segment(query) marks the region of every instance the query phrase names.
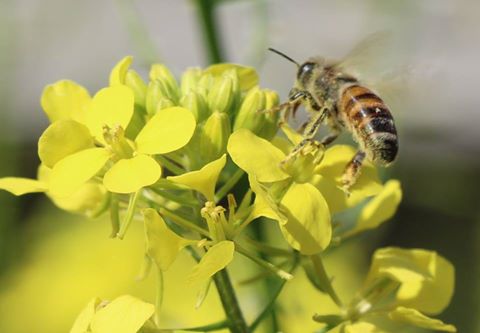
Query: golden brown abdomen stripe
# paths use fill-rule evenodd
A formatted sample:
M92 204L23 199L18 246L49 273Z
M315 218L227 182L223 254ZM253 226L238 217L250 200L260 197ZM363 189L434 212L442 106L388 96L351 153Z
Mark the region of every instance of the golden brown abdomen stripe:
M359 137L372 152L374 156L371 157L381 164L388 164L394 160L398 151L398 145L397 134L392 115L383 101L374 93L369 89L365 87L357 85L353 85L344 89L340 101L339 109L350 122Z

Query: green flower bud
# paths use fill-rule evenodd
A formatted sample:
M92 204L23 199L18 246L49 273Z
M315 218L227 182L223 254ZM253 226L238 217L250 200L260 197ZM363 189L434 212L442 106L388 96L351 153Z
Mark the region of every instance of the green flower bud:
M174 101L178 101L180 94L179 88L176 80L169 69L165 66L161 64L153 64L150 71L149 76L152 81L156 80L160 80L165 85L165 89L168 93L169 98Z
M197 90L205 94L204 97L207 98L208 94L208 93L213 86L215 82L213 75L209 74L202 74L202 75L198 81Z
M264 115L260 111L264 111L266 102L265 93L258 88L259 87L254 87L248 92L243 101L234 122L234 131L235 131L241 128L245 128L251 131L256 134L258 134L262 127L264 120Z
M125 131L125 136L133 141L135 138L141 130L145 125L146 121L145 116L145 111L144 107L139 106L141 105L136 104L135 106L133 115Z
M191 90L195 90L202 75L202 70L199 68L194 67L196 68L190 68L185 71L182 76L181 81L181 89L182 95L187 95Z
M232 80L232 103L230 109L230 110L234 111L237 110L241 101L241 93L239 77L237 72L235 69L231 69L226 71L225 70L224 77L230 77Z
M221 79L216 81L213 86L209 92L208 97L208 103L210 110L214 111L223 112L228 112L232 104L234 96L233 87L234 82L231 77L226 76Z
M146 96L147 86L144 81L138 73L131 69L127 71L125 79L125 84L132 90L134 94L135 104L145 107L145 102Z
M202 130L202 134L200 140L200 151L203 156L205 164L218 158L225 153L228 140L231 133L231 129L229 117L227 113L216 111L206 121Z
M270 140L274 137L277 132L279 127L278 123L279 117L279 112L272 111L272 108L279 104L279 98L278 94L274 91L270 90L264 90L265 97L266 99L264 115L265 120L259 135L265 139Z
M147 113L151 115L155 114L155 113L157 109L157 105L161 98L165 96L162 83L158 80L152 80L148 85L148 86L146 94L146 107Z
M161 97L157 104L156 110L155 114L156 113L161 110L167 108L174 106L176 105L170 99L165 97Z
M181 98L180 105L188 109L192 112L198 124L202 122L209 116L209 110L207 106L206 102L201 94L199 94L194 91L190 91L185 95Z

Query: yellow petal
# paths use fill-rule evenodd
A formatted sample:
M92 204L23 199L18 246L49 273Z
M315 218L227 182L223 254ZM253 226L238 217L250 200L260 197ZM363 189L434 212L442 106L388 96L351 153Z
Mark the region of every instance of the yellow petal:
M111 154L105 148L91 148L76 153L65 158L55 164L50 176L50 193L57 197L67 197L75 193L84 184L99 172L108 160Z
M210 248L197 265L195 265L191 273L188 278L188 282L192 284L200 284L207 281L210 278L216 273L227 266L233 259L234 249L234 243L231 241L221 241Z
M250 175L254 176L258 182L273 182L283 180L289 178L289 175L282 170L280 165L286 156L277 148L269 142L255 135L247 129L241 129L231 134L228 144L227 149L233 161Z
M404 249L391 247L377 250L374 254L372 264L367 279L367 286L380 278L386 277L401 283L396 295L397 303L400 305L414 308L425 313L432 314L440 313L449 303L453 294L454 288L454 269L452 264L435 252L419 249Z
M216 160L209 163L203 167L199 170L190 172L177 176L166 177L167 179L175 183L181 184L193 189L201 193L206 197L208 201L214 201L215 187L219 176L225 165L226 161L226 155L224 154L223 156Z
M152 158L146 155L139 155L132 158L120 160L107 171L104 177L103 182L105 186L110 192L121 193L132 193L137 191L141 188L154 184L161 176L162 171L160 165Z
M298 250L303 254L310 255L318 253L326 248L330 243L332 232L330 220L330 212L327 204L321 193L312 185L308 183L301 184L293 183L284 196L281 202L281 206L288 219L287 223L282 226L282 232L291 246Z
M248 220L250 221L262 216L275 220L282 225L287 222L287 218L280 212L279 208L272 198L271 198L266 189L263 188L253 177L249 175L249 180L250 186L252 190L255 194L255 199L252 210L249 215Z
M43 164L51 168L60 160L69 155L85 149L94 147L94 141L87 127L79 122L72 120L61 120L55 122L48 127L39 138L38 145L38 155Z
M77 317L70 331L70 333L83 333L87 332L90 326L91 321L95 313L96 307L99 305L100 301L98 298L93 298L81 312Z
M0 178L0 189L7 191L17 196L18 196L30 193L43 192L47 191L47 185L45 182L32 179L13 177L6 177L4 178Z
M342 185L341 181L345 168L355 154L355 150L353 147L344 145L336 145L326 150L322 162L315 169L315 173L322 175L322 176L335 181L338 187ZM350 190L351 194L347 201L350 207L362 201L366 197L378 194L383 188L380 182L376 168L372 164L366 161L363 164L360 175L357 181Z
M148 154L163 154L177 150L187 144L191 138L195 129L196 124L195 119L190 111L181 107L170 107L161 110L151 118L137 136L135 140L138 152Z
M97 311L94 316L90 325L92 332L99 333L137 333L138 331L153 314L156 308L151 304L147 303L128 295L125 295L117 298L103 308Z
M385 331L381 330L373 324L372 323L364 322L355 322L357 323L347 324L344 326L344 330L339 332L346 333L386 333Z
M247 90L252 88L258 84L259 80L258 75L255 69L251 67L243 66L235 64L225 63L221 63L210 66L206 69L205 68L205 73L211 74L215 77L220 77L224 72L229 70L234 69L237 73L239 80L240 90Z
M66 80L62 80L53 84L46 86L42 94L41 101L41 105L43 109L52 123L59 120L72 119L82 123L85 121L85 116L87 108L91 100L89 93L85 88L72 81Z
M346 209L358 203L350 200L351 196L349 197L341 190L335 180L325 177L321 175L313 175L309 182L313 185L321 192L328 204L331 214L334 214Z
M392 320L407 323L411 325L426 329L439 331L450 332L457 332L456 328L452 325L446 324L440 320L428 317L424 315L418 311L414 309L402 307L399 307L389 313L389 316Z
M125 80L126 74L133 60L133 56L126 56L117 63L112 70L110 74L109 80L109 84L111 87L125 84Z
M88 110L87 115L87 125L91 132L97 140L103 142L103 127L106 125L110 127L120 126L124 129L126 129L132 117L134 110L134 96L132 91L125 86L119 85L119 86L104 88L99 91L94 97L92 101L91 106Z
M355 227L347 233L351 234L356 233L361 231L375 228L393 216L397 209L402 197L402 192L399 181L395 180L390 180L385 184L384 189L380 193L367 203L367 204L362 210L358 218Z
M167 271L176 258L179 252L186 246L198 242L182 238L168 228L162 217L153 209L150 208L143 211L147 246L147 253L162 271Z

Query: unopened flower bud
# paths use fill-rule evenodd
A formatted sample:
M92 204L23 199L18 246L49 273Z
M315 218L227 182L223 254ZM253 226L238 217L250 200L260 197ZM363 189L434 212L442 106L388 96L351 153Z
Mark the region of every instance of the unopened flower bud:
M209 162L218 158L225 153L228 140L231 133L231 129L229 117L228 113L218 112L214 112L206 121L202 130L200 141L200 151L203 156L205 162Z
M237 110L241 99L241 92L239 79L237 71L235 69L231 69L224 72L223 76L231 78L232 82L232 102L230 108L231 111Z
M156 110L157 110L157 106L161 98L165 98L167 97L163 88L164 88L163 84L158 80L152 80L149 84L147 89L146 96L146 107L147 113L152 115L155 114Z
M145 103L146 97L147 86L144 81L139 74L135 71L131 69L127 71L125 79L125 84L132 90L134 94L135 104L140 106L145 107Z
M168 93L169 98L174 101L178 101L180 93L179 88L177 82L175 78L169 69L165 66L161 64L153 64L150 71L149 76L152 81L156 80L160 80L164 84L166 89Z
M167 108L175 106L175 104L170 99L165 97L161 97L157 104L156 111L155 113L159 112L159 111L164 109Z
M199 68L194 67L196 68L190 68L185 71L182 76L181 81L181 89L182 95L184 95L188 94L191 90L195 90L202 75L202 70Z
M209 92L208 97L208 103L210 110L214 111L223 112L228 112L233 101L234 96L233 91L233 78L226 76L221 79L216 81Z
M273 111L272 110L273 107L277 106L279 102L279 98L278 94L274 91L270 90L264 90L265 98L264 123L260 131L259 135L265 139L270 140L274 137L277 132L279 127L278 122L279 116L279 112Z
M181 98L180 104L184 107L190 110L195 117L197 123L203 122L209 115L209 110L205 101L202 95L197 93L194 91L190 91Z
M245 128L251 131L256 134L260 131L264 120L264 115L259 111L264 111L266 100L264 92L259 89L258 87L254 87L247 93L235 119L234 126L234 131L235 131L241 128Z

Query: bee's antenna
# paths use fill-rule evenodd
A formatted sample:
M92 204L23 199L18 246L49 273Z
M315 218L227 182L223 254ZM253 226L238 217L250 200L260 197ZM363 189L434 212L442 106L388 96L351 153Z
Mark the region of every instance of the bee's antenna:
M277 50L272 48L268 48L268 50L273 52L281 56L300 67L300 64L294 60L290 57L283 53Z

